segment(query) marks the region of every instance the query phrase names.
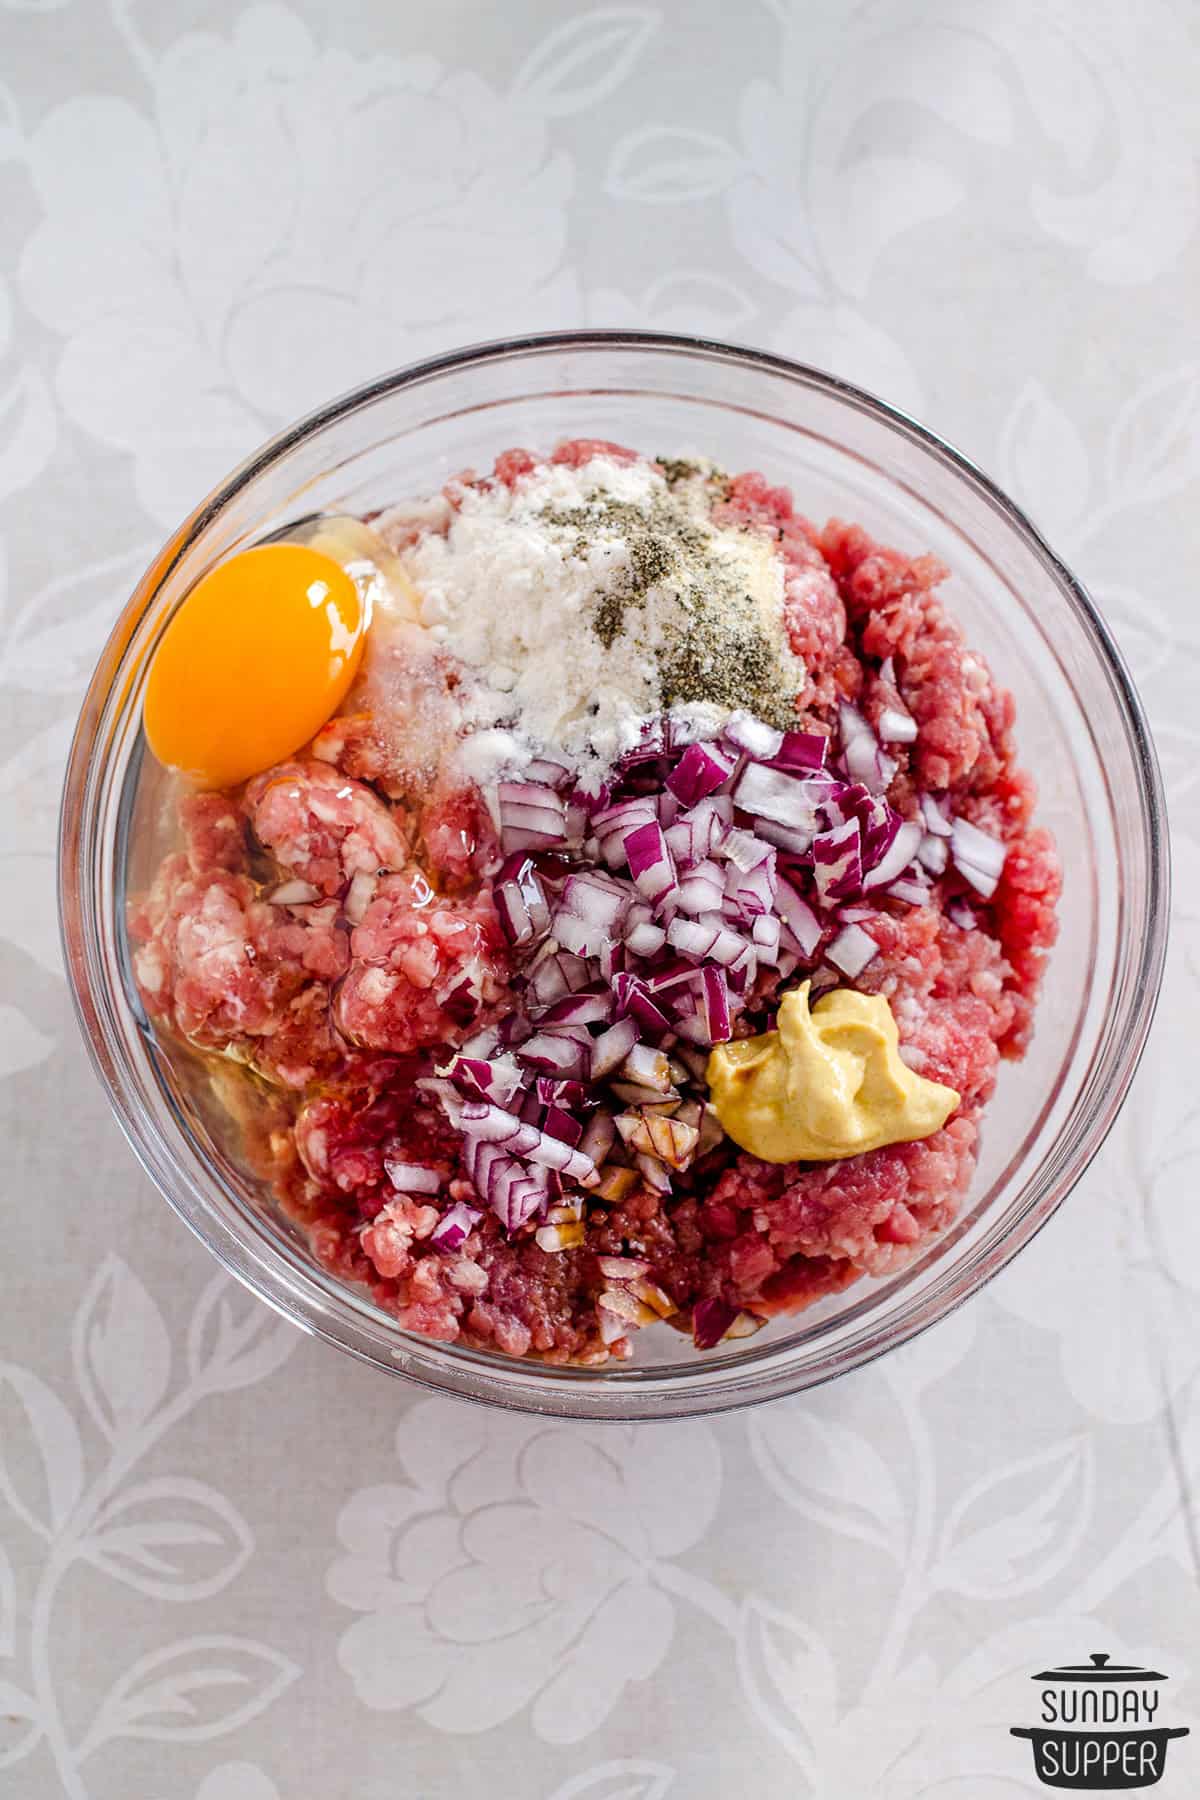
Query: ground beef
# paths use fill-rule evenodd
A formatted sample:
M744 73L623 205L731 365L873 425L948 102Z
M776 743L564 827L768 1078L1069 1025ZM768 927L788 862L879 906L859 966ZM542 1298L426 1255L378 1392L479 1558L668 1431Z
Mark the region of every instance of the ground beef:
M379 645L351 700L301 757L230 793L193 795L180 804L182 844L129 914L136 975L151 1019L203 1050L224 1052L211 1077L243 1134L246 1156L331 1274L362 1287L407 1330L512 1355L592 1364L631 1353L628 1337L605 1346L598 1337L599 1257L641 1258L684 1327L696 1301L716 1298L764 1318L836 1294L860 1277L889 1275L950 1224L972 1179L979 1126L1002 1057L1024 1052L1047 951L1054 942L1061 873L1050 837L1032 825L1034 786L1013 760L1013 703L944 612L936 590L946 571L930 556L907 557L836 520L818 531L796 512L790 494L753 473L714 481L717 518L772 535L785 564L786 632L809 677L796 709L804 729L831 731L840 699L852 699L874 723L887 707L907 707L920 726L913 746L896 746L890 804L912 818L923 789L946 794L957 812L1007 843L1007 864L988 903L947 872L927 906L864 906L860 922L879 947L857 985L889 999L909 1066L961 1093L962 1107L933 1137L825 1165L765 1165L725 1140L707 1150L665 1198L639 1182L616 1203L589 1201L584 1245L547 1253L528 1231L510 1241L466 1178L459 1137L423 1085L454 1044L507 1007L508 957L485 880L500 860L492 820L477 791L452 776L444 702L458 676L435 656L413 666L400 637ZM460 1200L480 1216L459 1249L441 1252L430 1241L443 1209ZM573 440L553 453L561 464L633 452L598 440ZM388 1174L410 1163L435 1171L438 1193L406 1193ZM536 464L529 452L513 449L497 459L494 478L512 484ZM759 1020L771 1017L771 976L761 976ZM249 1063L266 1081L249 1085L235 1064ZM446 488L445 510L456 504L464 477Z
M246 789L242 805L256 838L279 866L328 896L338 895L354 875L404 869L409 859L409 847L401 823L385 801L364 784L347 777L317 759L282 765L255 778Z
M422 874L411 870L402 875L385 876L350 939L351 964L335 1000L335 1013L339 1027L349 1041L361 1047L404 1054L437 1043L458 1042L496 1011L506 991L506 956L503 937L490 895L485 889L463 900L437 895Z

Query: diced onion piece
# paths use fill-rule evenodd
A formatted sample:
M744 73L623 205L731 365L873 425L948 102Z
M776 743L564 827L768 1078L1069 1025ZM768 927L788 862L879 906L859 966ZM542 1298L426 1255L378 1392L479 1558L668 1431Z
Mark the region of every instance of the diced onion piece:
M855 922L843 927L832 940L825 953L829 961L844 974L852 980L858 977L878 953L879 947L874 938Z
M578 1247L584 1243L587 1229L582 1221L571 1221L566 1223L550 1224L538 1227L534 1234L537 1247L548 1253L558 1253Z
M638 1041L638 1030L632 1019L627 1017L618 1021L606 1031L594 1039L591 1048L591 1080L596 1081L602 1080L621 1064Z
M816 829L819 788L790 773L752 763L744 768L738 779L735 791L736 804L756 820L767 819L794 829L812 831Z
M591 1197L609 1204L618 1204L628 1197L637 1185L637 1174L635 1170L619 1166L606 1168L597 1184L591 1191Z
M857 819L852 819L830 831L819 834L813 841L814 879L822 900L829 903L859 892L862 884L861 837Z
M773 965L779 949L782 927L781 920L777 914L771 913L755 918L752 927L752 940L760 962Z
M868 891L881 886L885 886L900 876L913 860L923 839L922 827L914 822L903 822L896 830L889 848L864 877L862 885Z
M875 734L860 711L846 702L841 702L838 711L843 760L851 780L860 782L874 794L883 794L896 772L896 762L883 751Z
M693 1156L699 1137L698 1130L675 1119L634 1112L617 1115L616 1123L623 1140L630 1149L655 1156L662 1162L675 1169L685 1169Z
M952 824L946 809L946 803L927 791L920 796L920 804L926 830L935 836L949 838L952 833Z
M970 902L961 897L955 897L946 905L946 917L963 931L972 931L978 927L978 917Z
M583 992L565 995L538 1010L536 1017L538 1025L543 1027L551 1025L607 1023L611 1018L614 1004L612 994L606 992Z
M559 791L571 783L574 773L572 768L556 759L542 756L525 765L524 772L526 780Z
M674 890L676 883L675 870L661 826L656 820L636 827L623 836L623 848L634 882L645 898L653 904Z
M775 856L772 847L753 834L740 828L734 828L727 833L721 846L721 854L742 873L748 873L761 863Z
M760 762L768 762L779 756L784 742L784 734L746 711L736 711L727 719L722 730L723 738L737 750Z
M741 1311L727 1329L724 1335L726 1339L741 1339L754 1335L767 1324L767 1320L747 1311Z
M604 1163L618 1135L614 1119L610 1113L598 1109L589 1121L576 1147L599 1167Z
M917 859L923 868L935 877L944 873L949 859L949 846L945 837L926 832L917 851Z
M645 1152L638 1152L635 1159L639 1171L646 1185L659 1194L670 1194L672 1190L671 1176L665 1166L657 1157Z
M906 744L915 741L918 735L917 723L906 709L890 706L882 709L877 722L877 731L880 742Z
M652 1273L653 1266L648 1260L635 1257L620 1257L609 1255L601 1255L596 1258L599 1272L607 1281L628 1283L648 1276Z
M646 1045L636 1044L623 1060L620 1071L623 1078L664 1095L671 1090L672 1080L667 1057L660 1051Z
M718 915L708 915L704 920L674 919L667 930L667 941L685 956L698 962L710 959L726 968L734 963L746 948L744 938L724 926Z
M961 818L955 818L952 828L951 855L960 874L986 900L994 893L1006 859L1007 849L1003 842Z
M828 751L829 739L821 733L784 732L781 745L773 760L778 766L818 771L824 768Z
M618 1318L628 1325L639 1327L654 1322L659 1315L625 1288L614 1288L601 1293L596 1300L597 1308Z
M666 942L666 932L663 927L651 922L640 922L627 931L624 940L628 949L636 956L647 957L654 955Z
M720 909L724 894L724 878L720 867L714 862L707 860L698 864L680 878L678 884L677 901L680 911L693 916Z
M811 830L785 826L775 821L764 819L757 819L754 826L755 834L765 842L795 856L803 856L810 848L814 837Z
M693 1309L693 1340L697 1349L711 1349L721 1342L738 1316L738 1310L718 1298L697 1301Z
M405 1162L385 1156L383 1160L384 1170L393 1187L399 1192L412 1195L437 1193L442 1185L443 1178L437 1170L427 1166Z
M442 1216L430 1235L429 1244L439 1250L449 1252L459 1249L482 1218L480 1211L460 1201L451 1205Z
M932 890L923 883L911 878L905 878L890 883L886 890L889 896L912 905L923 905L929 902Z
M631 1284L631 1291L642 1303L649 1307L660 1318L670 1317L678 1311L676 1304L666 1292L655 1283L645 1278L637 1278Z
M564 1076L577 1076L586 1080L590 1074L590 1042L568 1035L570 1027L536 1033L519 1046L519 1052L522 1062L537 1070Z
M692 743L686 750L666 781L666 787L686 807L692 807L699 801L720 788L733 772L734 762L714 745L709 743Z

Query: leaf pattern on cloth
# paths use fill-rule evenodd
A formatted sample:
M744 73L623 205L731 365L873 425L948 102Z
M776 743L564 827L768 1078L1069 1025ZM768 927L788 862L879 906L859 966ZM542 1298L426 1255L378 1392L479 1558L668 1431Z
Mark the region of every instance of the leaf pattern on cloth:
M138 1477L138 1468L211 1391L249 1385L280 1367L287 1350L254 1359L252 1346L272 1343L272 1324L235 1328L224 1279L203 1290L187 1331L190 1370L181 1383L171 1380L179 1365L160 1306L126 1261L112 1253L102 1260L75 1313L70 1337L79 1415L33 1370L0 1363L0 1502L46 1550L27 1615L19 1606L12 1562L0 1541L0 1658L28 1660L34 1678L29 1691L0 1677L0 1768L26 1759L44 1740L65 1793L86 1796L84 1767L96 1753L123 1739L182 1745L205 1742L236 1730L265 1712L302 1672L293 1659L257 1639L227 1632L199 1632L129 1658L119 1637L109 1645L117 1669L80 1736L71 1738L53 1677L52 1625L61 1590L82 1567L152 1603L205 1601L227 1589L246 1568L254 1549L253 1532L236 1505L212 1484L187 1475ZM253 1768L244 1780L232 1764L208 1778L208 1792L227 1800L274 1800L276 1790ZM99 1449L90 1455L80 1426L85 1424ZM0 1529L7 1531L12 1519L0 1513ZM213 1347L213 1315L221 1325Z
M362 1614L340 1637L339 1658L365 1705L379 1710L409 1709L445 1732L483 1732L529 1706L531 1728L548 1743L575 1743L603 1723L628 1686L654 1675L673 1638L676 1608L658 1577L660 1561L678 1556L702 1538L717 1504L721 1476L716 1443L706 1425L667 1426L647 1437L623 1426L578 1429L471 1413L432 1399L413 1406L397 1432L397 1455L407 1482L360 1490L347 1502L338 1524L344 1554L329 1570L332 1598Z

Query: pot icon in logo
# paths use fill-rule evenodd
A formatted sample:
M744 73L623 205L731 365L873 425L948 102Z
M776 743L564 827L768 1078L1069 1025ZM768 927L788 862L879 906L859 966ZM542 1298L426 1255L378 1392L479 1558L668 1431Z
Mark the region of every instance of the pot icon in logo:
M1160 1672L1111 1662L1107 1653L1092 1653L1089 1663L1042 1671L1031 1678L1042 1685L1040 1697L1041 1724L1033 1727L1012 1727L1012 1736L1031 1740L1037 1778L1046 1786L1066 1789L1119 1790L1149 1787L1162 1779L1169 1740L1190 1735L1187 1727L1168 1728L1157 1721L1165 1676Z

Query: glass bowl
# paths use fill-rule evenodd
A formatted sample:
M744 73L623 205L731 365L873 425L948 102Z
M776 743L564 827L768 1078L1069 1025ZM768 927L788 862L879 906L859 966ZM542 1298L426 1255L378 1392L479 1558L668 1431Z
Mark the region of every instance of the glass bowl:
M67 771L61 829L60 904L70 982L91 1055L130 1144L167 1199L224 1266L282 1314L376 1367L475 1400L550 1414L629 1419L681 1416L751 1403L825 1381L901 1344L960 1304L1015 1256L1067 1195L1101 1144L1129 1087L1151 1020L1164 963L1169 860L1160 780L1142 709L1118 650L1085 591L1018 508L958 453L906 417L846 383L780 358L706 341L647 334L591 332L548 335L457 351L383 378L314 413L256 453L178 529L140 583L107 645L86 696ZM145 883L169 839L167 779L146 754L139 720L147 669L167 620L192 583L217 560L317 511L359 512L435 491L446 478L515 444L546 450L565 435L611 438L659 455L704 451L730 469L756 468L791 487L806 515L848 517L906 552L934 551L953 572L944 593L966 634L1017 698L1019 751L1041 785L1039 820L1054 831L1064 867L1063 933L1050 961L1033 1044L1024 1062L1004 1067L985 1119L978 1173L957 1224L900 1274L861 1283L803 1313L703 1355L669 1328L642 1332L633 1363L595 1370L543 1366L420 1339L320 1269L248 1167L190 1060L155 1042L131 980L124 925L126 894Z

